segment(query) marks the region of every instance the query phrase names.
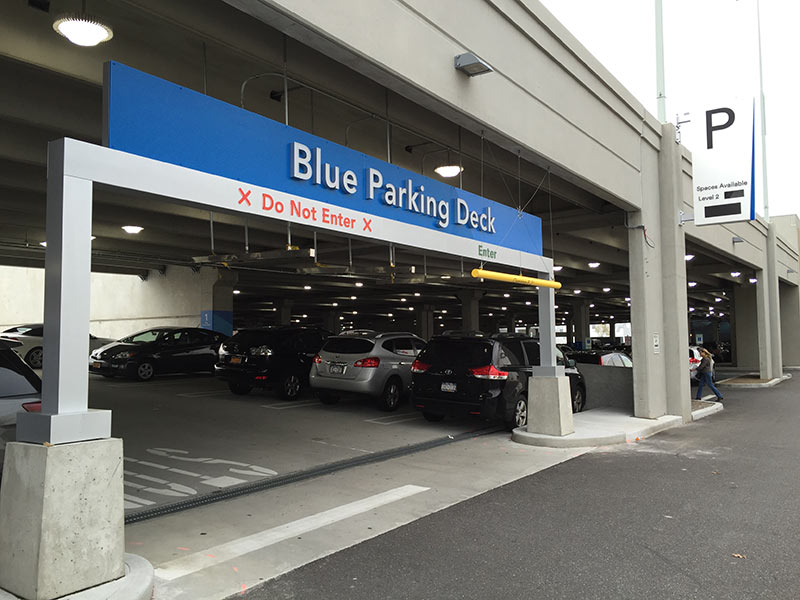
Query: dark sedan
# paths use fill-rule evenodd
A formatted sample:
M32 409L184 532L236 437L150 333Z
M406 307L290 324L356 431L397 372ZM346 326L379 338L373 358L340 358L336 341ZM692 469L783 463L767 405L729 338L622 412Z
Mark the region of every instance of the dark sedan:
M145 330L104 346L92 352L89 361L89 371L108 377L121 376L135 378L142 381L148 381L157 374L199 372L213 373L219 346L227 338L223 334L205 329L193 328L160 327Z

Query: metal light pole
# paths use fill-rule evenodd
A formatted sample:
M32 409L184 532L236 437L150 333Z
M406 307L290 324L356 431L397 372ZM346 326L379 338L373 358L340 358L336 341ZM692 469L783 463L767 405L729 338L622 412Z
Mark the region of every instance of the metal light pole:
M758 36L758 52L760 96L761 124L762 160L763 195L764 209L764 218L769 222L768 182L767 184L767 160L766 137L766 121L765 100L763 84L762 52L761 37L760 14L760 0L756 0Z
M666 106L665 83L664 56L663 31L662 0L655 0L656 20L656 46L657 80L657 100L658 118L661 123L666 123Z

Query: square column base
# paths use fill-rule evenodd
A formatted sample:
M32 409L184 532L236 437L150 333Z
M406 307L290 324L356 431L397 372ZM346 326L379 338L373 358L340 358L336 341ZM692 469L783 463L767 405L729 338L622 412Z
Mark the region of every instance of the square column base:
M560 436L564 436L574 432L571 398L570 382L568 376L534 376L529 379L528 392L528 417L527 432L534 433Z
M17 415L16 438L20 442L61 444L107 438L111 437L111 411L90 409L83 412L55 414L35 413L22 412Z
M109 439L51 446L12 442L6 446L2 483L0 493L0 587L27 600L50 600L111 581L124 576L123 440Z

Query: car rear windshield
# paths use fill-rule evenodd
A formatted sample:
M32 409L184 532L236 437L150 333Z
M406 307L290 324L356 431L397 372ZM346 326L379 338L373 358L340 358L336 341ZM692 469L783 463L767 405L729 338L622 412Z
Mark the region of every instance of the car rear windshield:
M35 394L41 392L41 383L39 379L22 361L11 349L0 349L0 397Z
M446 340L431 340L419 358L420 362L436 365L468 368L488 365L492 363L493 345L491 341L475 340Z
M374 341L362 338L342 337L332 337L327 340L323 347L322 351L339 354L365 354L370 352L374 346Z

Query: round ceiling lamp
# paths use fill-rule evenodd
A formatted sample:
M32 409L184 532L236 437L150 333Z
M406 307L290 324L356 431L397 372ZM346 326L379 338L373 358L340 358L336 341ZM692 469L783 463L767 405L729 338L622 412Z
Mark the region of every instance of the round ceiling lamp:
M450 178L455 177L463 171L463 167L459 165L443 165L435 168L434 171L439 175L444 178Z
M110 40L113 36L113 30L99 20L84 13L74 13L60 16L53 22L53 29L74 44L85 47L91 47Z

